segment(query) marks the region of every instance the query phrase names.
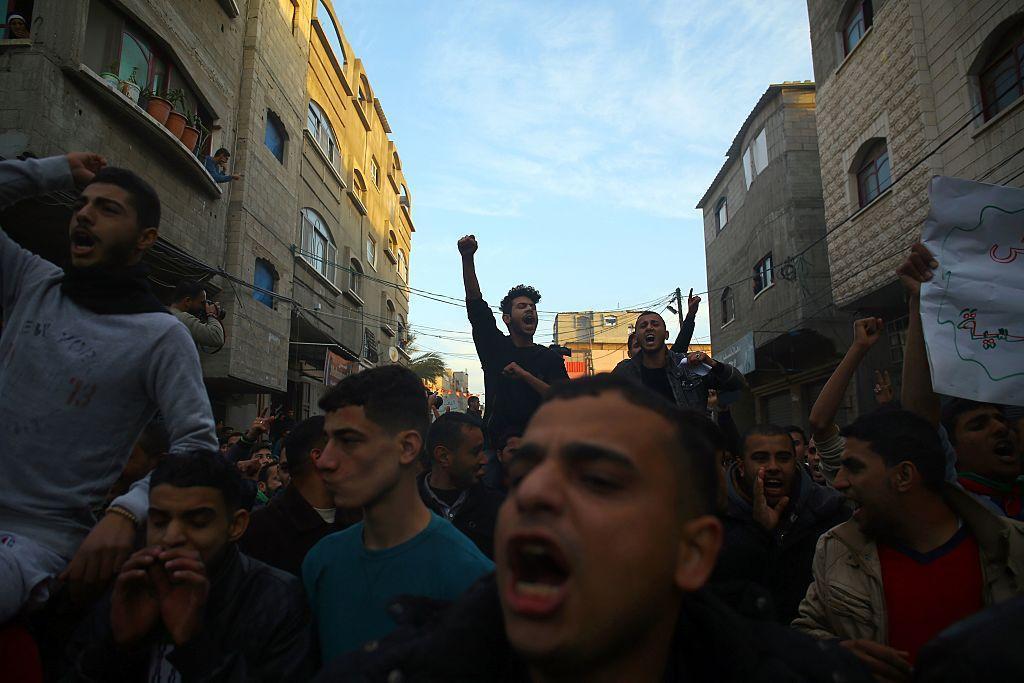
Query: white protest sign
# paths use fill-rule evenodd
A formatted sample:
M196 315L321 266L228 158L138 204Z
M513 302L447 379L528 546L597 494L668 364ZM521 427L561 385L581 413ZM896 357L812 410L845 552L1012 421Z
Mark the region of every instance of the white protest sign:
M922 239L940 265L931 282L924 283L921 290L921 314L934 388L937 393L1001 404L1024 405L1024 190L941 176L932 179L930 189L931 204Z

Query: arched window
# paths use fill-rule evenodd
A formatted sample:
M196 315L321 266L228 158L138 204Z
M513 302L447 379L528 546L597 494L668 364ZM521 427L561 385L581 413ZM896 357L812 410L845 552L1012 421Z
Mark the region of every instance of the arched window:
M722 319L722 325L725 325L735 319L735 305L734 294L730 287L726 287L722 292L721 297Z
M726 226L728 219L727 199L724 196L717 201L715 208L715 218L717 231L721 231Z
M350 261L350 268L348 284L348 289L358 296L362 297L362 291L363 269L358 259L353 257Z
M1004 110L1024 94L1024 21L1009 31L990 49L989 56L979 74L982 104L984 108L984 118L987 120Z
M365 74L361 74L360 77L357 95L360 103L366 103L372 101L373 97L371 89L367 78Z
M276 284L278 277L276 270L270 262L264 259L257 258L255 262L254 279L254 286L258 289L254 289L253 296L256 300L268 307L273 308L274 304L274 298L271 293L276 291Z
M304 208L301 213L301 237L302 245L300 255L308 263L321 275L327 279L331 284L335 284L336 271L337 249L333 236L321 216L309 208Z
M394 331L397 327L396 320L396 309L394 303L388 298L386 294L383 294L384 302L384 306L382 311L387 325L389 325Z
M401 170L401 164L399 156L396 151L393 154L393 161L394 169Z
M398 272L403 281L407 283L409 279L408 262L404 250L399 249L398 254Z
M871 0L854 0L847 13L842 28L842 33L844 56L849 54L857 45L873 22L873 10Z
M366 188L366 184L363 176L361 172L358 168L353 168L353 184L356 191L360 193L365 192Z
M884 192L892 183L890 161L886 143L884 139L871 142L860 156L861 161L856 170L859 206L863 207L868 205Z
M339 167L339 154L336 140L333 130L325 113L319 105L311 100L308 107L307 126L311 136L319 146L334 168Z
M403 183L400 187L400 204L407 208L411 209L411 200L406 186Z
M317 19L337 60L341 65L345 65L347 60L343 45L340 37L340 33L329 10L322 0L318 0Z
M389 230L388 237L388 248L392 254L397 254L398 250L398 243L397 238L393 230Z

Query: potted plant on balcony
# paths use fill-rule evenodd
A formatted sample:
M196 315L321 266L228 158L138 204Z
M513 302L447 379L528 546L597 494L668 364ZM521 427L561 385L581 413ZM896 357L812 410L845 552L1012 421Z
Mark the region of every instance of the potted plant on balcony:
M187 124L187 119L185 115L178 110L184 109L185 103L185 98L184 91L180 88L167 92L167 100L171 102L175 109L170 111L167 119L165 123L166 128L176 137L180 138Z
M199 116L198 111L188 116L188 124L184 129L182 133L179 137L181 141L190 151L194 151L200 135L201 120Z
M107 70L99 74L102 79L107 82L112 89L117 90L120 88L120 80L118 74L118 62L112 62L109 66Z
M141 94L145 101L145 108L147 113L161 125L165 125L173 106L169 100L156 94L154 91L147 89Z
M137 102L141 93L141 88L136 81L137 67L133 67L127 79L120 80L119 87L120 91L129 98L133 102Z

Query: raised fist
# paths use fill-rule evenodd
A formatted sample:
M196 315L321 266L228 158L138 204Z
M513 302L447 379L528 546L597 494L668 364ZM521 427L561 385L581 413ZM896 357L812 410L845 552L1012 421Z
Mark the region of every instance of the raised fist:
M478 250L478 244L474 235L468 235L461 238L458 242L458 249L463 256L472 256Z

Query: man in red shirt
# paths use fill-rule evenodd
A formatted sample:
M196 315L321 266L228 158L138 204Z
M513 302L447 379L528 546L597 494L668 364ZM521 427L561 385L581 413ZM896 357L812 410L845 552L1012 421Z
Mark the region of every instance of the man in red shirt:
M793 626L818 638L839 640L884 679L908 681L919 649L944 629L989 605L1024 593L1024 524L997 515L963 490L944 481L945 460L939 436L928 421L904 410L863 416L841 432L847 439L834 485L855 508L852 519L824 534L818 542L813 568L814 577Z

